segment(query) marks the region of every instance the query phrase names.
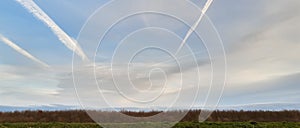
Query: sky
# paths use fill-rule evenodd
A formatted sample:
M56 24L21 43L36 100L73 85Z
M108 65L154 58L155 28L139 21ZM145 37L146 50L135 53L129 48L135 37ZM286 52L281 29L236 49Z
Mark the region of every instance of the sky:
M215 0L207 11L197 30L199 34L192 34L179 54L174 54L189 29L188 25L192 25L200 14L196 7L203 8L205 1L201 0L191 0L192 3L182 0L171 3L163 2L150 3L137 2L132 4L133 0L123 1L111 6L107 0L91 0L87 1L77 0L34 0L35 4L60 28L54 27L44 22L15 0L0 0L0 34L26 51L35 58L49 66L48 67L15 50L4 41L0 39L0 105L15 106L42 105L60 104L65 105L101 107L117 106L128 107L161 106L181 106L200 105L204 103L212 80L211 75L215 75L214 81L222 83L223 77L226 77L224 92L220 100L219 105L232 105L266 103L300 103L300 58L299 54L300 44L299 30L300 26L300 0L261 0L257 1L241 0ZM149 8L156 10L169 11L184 21L181 21L171 16L155 13L145 13L133 15L122 20L109 29L100 41L100 36L115 20L120 15L133 11L136 8L141 10ZM212 63L224 59L222 48L218 47L218 35L214 35L214 30L218 32L223 44L227 62L226 75L221 72L212 73ZM89 60L83 60L79 48L75 53L67 47L66 42L80 47ZM216 53L210 54L207 47ZM218 85L218 89L223 86Z

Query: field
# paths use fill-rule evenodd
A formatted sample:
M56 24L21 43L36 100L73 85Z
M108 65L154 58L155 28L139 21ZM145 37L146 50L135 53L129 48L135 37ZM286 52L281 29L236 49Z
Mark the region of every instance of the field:
M300 128L300 111L214 111L211 116L207 120L207 122L202 123L198 123L198 117L201 110L193 110L188 112L184 118L177 124L172 128ZM89 117L85 111L81 110L77 110L73 111L30 111L0 112L0 128L103 128L98 125ZM173 126L171 123L157 122L151 122L133 124L131 120L118 119L116 115L114 115L118 112L89 111L95 113L100 114L103 119L108 119L106 123L100 125L105 127L107 126L115 128L163 128ZM121 111L122 113L130 116L139 117L145 117L153 115L159 113L158 111L144 112L139 112ZM170 111L166 115L171 115L175 113L180 113L183 111ZM172 116L164 116L164 119L172 119ZM31 123L33 122L40 122L38 123Z
M187 122L183 122L175 125L173 128L300 128L300 123L286 122L270 122L266 123L246 122L213 122L197 123ZM1 125L0 123L0 128L102 128L102 127L94 123L2 123ZM114 126L118 128L142 128L140 127L146 128L150 128L155 127L160 128L160 127L168 125L169 124L159 123L150 123L130 124L123 124L119 123L121 124L105 124L107 125Z

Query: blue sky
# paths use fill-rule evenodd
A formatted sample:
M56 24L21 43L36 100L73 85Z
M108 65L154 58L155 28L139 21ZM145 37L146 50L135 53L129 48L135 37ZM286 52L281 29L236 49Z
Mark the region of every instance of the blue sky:
M300 99L299 94L300 59L299 55L300 43L299 32L300 12L298 0L289 0L285 1L279 0L241 1L231 0L221 1L215 0L207 12L207 16L198 29L202 32L209 28L208 16L219 33L223 42L227 59L227 79L223 97L221 98L220 105L229 105L263 103L280 103L284 102L299 103ZM62 43L49 27L30 13L18 2L11 0L1 0L0 5L0 34L4 36L37 58L51 66L50 68L45 68L25 57L1 41L0 42L0 105L24 106L29 105L45 105L50 104L79 105L73 85L72 72L72 58L73 52ZM131 83L125 78L128 72L127 67L121 64L127 62L135 50L144 46L151 41L150 45L159 46L171 51L178 47L170 42L180 42L180 38L183 38L188 29L185 25L169 17L151 14L153 15L139 15L128 19L117 25L107 34L99 48L96 57L96 74L98 82L102 83L101 88L105 96L109 97L112 105L117 106L121 104L127 106L140 106L140 104L130 102L119 97L114 88L110 70L111 63L115 64L120 89L125 89L124 93L141 100L146 100L153 95L159 95L161 87L160 83L164 81L163 73L159 70L154 70L155 74L152 81L145 80L143 74L146 70L149 71L149 63L172 59L164 51L146 50L133 59L132 74L135 78ZM191 94L195 93L193 89L198 82L197 77L201 78L200 87L204 89L199 92L204 93L209 86L210 64L208 54L203 43L194 33L190 38L179 56L191 53L199 52L194 60L189 56L179 61L182 65L182 71L178 71L175 61L171 61L159 67L166 70L166 74L169 75L166 94L159 100L151 105L156 106L163 106L169 102L165 102L177 93L180 85L178 79L181 72L184 77L184 88L181 97L176 105L184 106L193 100L186 101L184 100L195 98ZM88 57L92 59L94 53L93 49L98 42L90 42L83 38L78 37L84 24L94 11L109 1L101 0L91 0L87 1L77 0L35 0L34 2L69 36L76 39ZM91 65L79 65L83 67L74 70L75 74L81 81L76 84L83 99L89 97L102 97L94 91L95 82ZM149 85L155 83L154 91L143 95L137 94L128 88L132 85ZM118 43L129 33L140 28L152 26L170 28L171 34L165 29L146 29L140 34L134 34L123 41L126 46ZM188 23L193 23L199 12L187 12L187 10L176 10L175 13L186 18ZM135 3L125 2L119 9L113 9L100 16L107 17L113 17L125 6L143 6L143 3ZM96 106L102 105L106 106L104 98L92 98L83 102L87 105ZM156 8L179 8L185 4L176 3L168 5L162 3ZM99 31L96 28L101 28L105 21L100 19L94 30L86 30L88 36ZM193 3L202 8L205 2L200 0L192 0ZM194 75L196 70L200 70L200 76ZM196 100L203 100L204 95L200 95ZM75 55L76 61L81 62L80 57ZM173 38L174 34L178 34L178 38ZM221 55L215 57L220 60ZM137 88L145 88L143 86Z

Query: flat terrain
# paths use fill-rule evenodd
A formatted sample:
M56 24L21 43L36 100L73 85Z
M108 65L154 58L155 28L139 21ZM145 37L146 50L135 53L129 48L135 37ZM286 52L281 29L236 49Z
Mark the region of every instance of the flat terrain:
M218 122L220 123L214 122L197 123L187 122L183 122L175 125L174 128L300 128L300 122L270 122L266 123L246 122ZM102 127L94 123L2 123L1 125L0 123L0 128L102 128ZM119 123L117 124L105 124L107 125L116 127L121 128L141 128L141 127L145 128L149 128L156 127L158 128L169 125L165 123L150 123L130 124L125 124Z
M177 124L172 128L300 128L300 111L214 111L207 121L203 123L197 123L200 111L201 110L193 110L188 112L184 118ZM85 111L79 110L73 111L28 111L0 112L0 128L103 128L94 122ZM118 119L116 112L90 111L99 115L103 119L107 119L105 124L101 124L102 126L110 128L169 128L174 125L167 123L161 122L153 123L139 123L135 124L131 123L122 123L125 122L134 122L131 120L127 120L123 118ZM153 115L159 113L158 111L144 112L140 112L120 111L124 114L135 117L145 117ZM163 118L172 120L172 114L179 114L183 111L170 111L165 114L170 115ZM38 123L30 123L32 122L40 122Z

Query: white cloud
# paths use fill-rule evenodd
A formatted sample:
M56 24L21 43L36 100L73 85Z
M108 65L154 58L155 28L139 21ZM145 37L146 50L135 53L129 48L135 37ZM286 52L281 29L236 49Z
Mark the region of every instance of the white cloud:
M65 33L50 17L37 5L35 3L33 0L15 0L18 2L23 6L38 19L45 23L53 32L65 46L74 52L78 55L84 60L88 60L88 59L83 51L75 39L74 39Z
M24 56L37 63L47 68L51 67L47 64L38 59L29 53L25 50L23 49L13 42L0 34L0 41L4 42L6 44L12 48L16 51L23 55Z
M277 2L279 1L270 3L268 7L267 5L265 12L259 15L264 15L264 17L269 17L270 20L260 21L264 23L260 28L248 35L238 42L234 44L232 50L231 48L228 55L229 69L229 82L234 85L238 85L265 80L270 80L275 79L279 77L300 72L300 66L299 68L300 61L299 57L297 53L300 48L299 37L295 35L297 34L300 27L299 23L300 19L299 15L293 13L295 9L290 7L285 4L287 2ZM270 9L272 12L276 12L276 15L272 14L269 14ZM282 20L281 16L290 16L283 19ZM293 2L296 4L300 5L300 2ZM281 7L275 9L274 7Z
M278 101L299 101L297 94L299 81L297 80L300 70L300 64L299 53L300 45L299 43L300 15L295 12L300 12L298 0L283 1L279 0L267 0L258 2L264 5L268 5L263 8L258 8L258 10L264 10L260 14L250 15L252 19L257 18L254 23L236 23L235 25L236 20L232 20L233 23L225 31L233 35L230 43L226 41L228 52L227 56L228 66L228 81L223 100L227 102L223 104L248 103L274 101L281 99ZM131 66L136 70L131 70L130 75L132 79L129 82L128 77L127 65L115 65L114 70L110 71L110 63L97 62L96 73L98 82L102 86L96 86L93 67L91 66L75 68L75 72L77 87L80 96L86 100L82 102L92 106L100 106L105 107L106 105L100 93L101 92L109 98L109 102L116 106L143 106L143 105L131 102L120 96L115 87L111 74L112 72L116 74L117 82L120 86L123 93L141 100L151 99L153 95L157 95L162 88L160 84L165 82L164 75L160 72L155 72L155 76L150 82L148 78L151 63L147 61L147 63L136 63ZM0 94L7 94L0 100L6 102L6 104L18 102L26 104L26 102L35 103L45 103L49 102L56 103L77 103L72 76L69 66L55 67L50 71L42 71L30 68L11 67L2 67L0 75L1 84L8 83L7 86L1 86ZM195 66L192 59L182 59L183 69L183 87L180 86L180 72L173 62L159 65L168 75L165 93L160 100L150 105L164 106L171 103L180 90L182 93L177 105L185 105L192 102L193 96L200 78L200 90L197 102L203 100L209 86L211 72L208 60L197 60L199 67ZM182 15L191 22L196 19L194 14L178 10L172 6L165 5L163 3L156 8L166 8L175 9L178 15ZM132 84L144 89L151 85L151 82L159 83L151 91L146 94L137 91L132 88ZM249 19L248 14L243 14L237 19ZM124 48L124 52L129 53L130 50ZM10 89L22 89L19 91L13 91ZM153 54L164 59L164 56ZM199 76L195 71L200 70ZM26 83L23 87L21 87L21 83ZM115 13L116 10L112 10L111 14ZM160 19L155 22L162 22ZM10 71L16 68L17 71ZM223 5L231 7L233 5ZM34 87L29 85L34 83ZM10 96L8 92L13 92ZM249 5L240 5L242 7ZM14 85L9 88L8 85ZM231 3L235 1L227 1ZM22 97L24 99L17 99ZM120 55L126 55L121 53Z

